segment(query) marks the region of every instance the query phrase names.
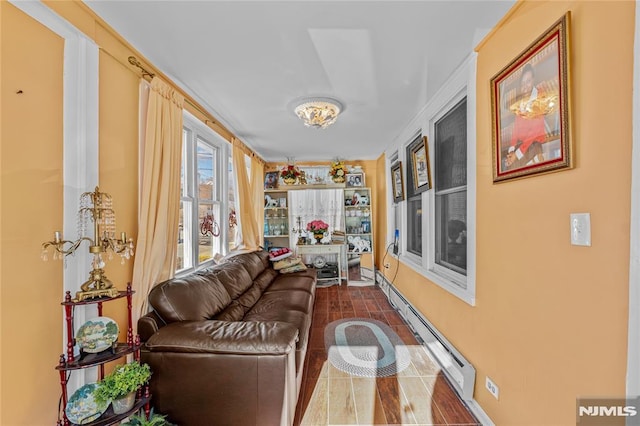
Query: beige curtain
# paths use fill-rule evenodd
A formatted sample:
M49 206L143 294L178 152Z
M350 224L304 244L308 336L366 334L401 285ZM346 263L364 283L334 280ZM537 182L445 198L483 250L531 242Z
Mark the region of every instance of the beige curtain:
M238 209L237 216L241 233L241 241L237 248L243 251L249 251L256 250L260 247L262 238L263 208L264 192L262 181L264 166L257 158L251 156L251 178L249 178L245 161L245 153L240 142L235 139L233 141L233 164L236 180L238 199Z
M255 155L251 157L252 161L251 172L251 185L253 197L253 211L256 219L258 230L257 240L260 246L263 238L264 230L264 163L260 161Z
M156 284L172 277L175 273L180 199L180 185L184 97L158 78L153 78L148 100L143 151L144 155L142 171L137 241L132 284L135 293L133 297L133 322L135 327L138 318L146 314L148 310L147 295Z

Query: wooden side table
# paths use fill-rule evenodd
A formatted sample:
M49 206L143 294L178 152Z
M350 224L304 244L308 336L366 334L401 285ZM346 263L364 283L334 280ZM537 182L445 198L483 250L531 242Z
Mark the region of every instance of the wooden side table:
M337 255L338 278L342 284L342 251L345 244L331 244L316 244L312 245L304 244L300 244L296 246L296 251L298 255L324 255L333 254ZM318 278L318 281L323 280L327 280L334 279L336 278Z

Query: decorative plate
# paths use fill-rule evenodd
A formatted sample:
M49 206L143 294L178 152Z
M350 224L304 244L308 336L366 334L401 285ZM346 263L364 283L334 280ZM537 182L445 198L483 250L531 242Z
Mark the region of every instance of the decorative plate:
M110 402L108 401L101 404L97 403L94 398L94 394L98 386L97 383L91 383L83 386L76 391L68 401L65 409L65 413L68 420L75 424L86 424L95 420L103 414L107 409Z
M316 256L313 260L313 264L315 268L321 268L325 266L326 264L326 259L322 256Z
M110 348L117 340L119 331L117 323L109 317L95 317L84 323L78 330L76 337L76 342L84 352L93 353L98 353Z

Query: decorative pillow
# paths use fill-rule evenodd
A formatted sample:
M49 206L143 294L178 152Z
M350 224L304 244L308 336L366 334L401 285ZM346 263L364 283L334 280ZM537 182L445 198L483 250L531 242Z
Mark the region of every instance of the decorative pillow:
M300 263L302 263L300 257L290 257L284 259L273 262L273 269L276 270L280 270L291 267Z
M296 272L303 271L307 270L307 268L301 260L298 264L282 269L279 272L283 274L291 273Z

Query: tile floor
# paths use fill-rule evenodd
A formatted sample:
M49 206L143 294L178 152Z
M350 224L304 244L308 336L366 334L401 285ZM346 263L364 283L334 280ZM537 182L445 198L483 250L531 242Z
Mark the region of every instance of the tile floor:
M423 346L419 345L412 332L403 320L393 309L378 286L360 287L350 287L343 285L317 289L314 314L303 380L294 424L301 426L340 425L480 425L451 387L444 375ZM356 317L373 318L388 324L405 342L411 355L411 366L394 376L372 378L352 376L335 368L328 362L324 344L324 329L327 324L339 319Z

